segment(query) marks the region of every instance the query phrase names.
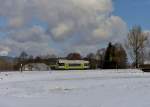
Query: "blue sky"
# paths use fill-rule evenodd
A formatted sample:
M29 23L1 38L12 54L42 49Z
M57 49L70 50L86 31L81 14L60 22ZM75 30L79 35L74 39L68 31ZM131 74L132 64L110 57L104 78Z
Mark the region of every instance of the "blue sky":
M138 25L142 26L143 29L148 30L150 29L150 13L149 15L150 9L150 0L114 0L114 5L115 9L114 14L115 14L121 17L127 24L130 29L133 25Z
M70 52L79 52L84 55L91 52L95 52L101 48L105 48L110 41L115 42L121 41L122 39L126 37L128 30L132 28L132 26L136 25L140 25L144 30L150 30L150 16L149 12L150 8L150 0L87 0L26 0L0 0L0 55L19 55L21 51L25 51L30 54L36 55L49 54L56 53L61 54L65 53L65 55Z

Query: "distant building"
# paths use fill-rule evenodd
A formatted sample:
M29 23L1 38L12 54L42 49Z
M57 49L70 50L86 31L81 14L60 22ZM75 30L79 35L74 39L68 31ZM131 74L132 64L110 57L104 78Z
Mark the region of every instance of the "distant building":
M22 67L23 72L24 71L49 71L50 69L51 68L47 65L43 63L30 63L25 65Z
M150 61L145 61L144 64L140 65L139 64L140 69L141 69L145 72L150 72Z
M144 64L150 64L150 61L146 60L148 61L144 61Z

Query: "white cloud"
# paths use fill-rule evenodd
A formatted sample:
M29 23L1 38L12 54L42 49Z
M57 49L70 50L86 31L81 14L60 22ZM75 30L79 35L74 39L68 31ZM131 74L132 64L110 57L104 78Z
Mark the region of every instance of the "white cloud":
M74 25L67 25L63 23L61 23L55 28L54 28L51 30L53 38L56 40L61 40L66 37L69 36L69 35L73 29L72 30L73 26Z
M7 56L8 55L8 51L1 51L0 54L0 56Z
M10 51L11 50L7 47L2 45L0 45L0 56L7 56Z
M8 39L12 39L13 40L21 43L24 42L38 42L36 43L41 42L47 42L48 38L49 39L47 35L45 33L44 29L42 27L38 26L32 26L34 27L22 29L18 31L14 32L12 32L8 38Z
M57 52L53 49L53 48L49 46L50 38L48 34L47 36L43 28L39 26L33 26L33 27L21 30L17 31L19 32L14 32L10 33L8 37L4 39L1 43L2 44L10 48L12 54L17 54L18 56L20 52L25 51L29 53L30 54L35 55L39 55L51 53L52 54Z
M49 50L54 51L58 50L55 45L60 45L61 48L65 48L65 45L71 46L69 48L73 49L72 45L73 46L80 46L80 44L84 45L88 45L88 47L93 46L99 43L117 38L121 38L126 35L126 31L127 29L126 24L120 17L112 15L113 9L114 11L112 0L0 0L0 16L4 16L8 17L9 22L8 23L8 28L7 29L13 32L9 33L3 43L10 48L12 52L18 53L25 48L25 50L34 53L40 53L42 48L43 53L49 52ZM34 18L42 21L48 24L48 29L41 25L37 26L38 25L29 26ZM49 45L50 42L53 43L53 47ZM78 50L82 50L80 47ZM33 48L34 51L30 50Z
M9 27L17 28L22 27L24 23L24 19L21 17L13 17L15 18L11 18L8 22Z

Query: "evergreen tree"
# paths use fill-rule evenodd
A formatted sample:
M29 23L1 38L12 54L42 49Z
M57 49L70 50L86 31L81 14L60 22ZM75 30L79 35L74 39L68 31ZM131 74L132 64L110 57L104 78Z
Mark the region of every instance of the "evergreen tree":
M116 49L115 51L115 55L116 65L117 63L116 67L122 69L122 68L126 68L127 66L127 55L125 50L120 43L117 43L114 45Z
M114 50L115 47L112 45L111 41L108 45L108 46L105 53L104 62L103 68L106 69L111 69L112 68L114 64L113 65L114 61L113 59L114 53L115 48Z
M111 44L113 43L109 43L108 47L107 47L104 59L104 63L103 68L106 69L111 69L122 68L126 68L127 62L127 55L124 49L121 44L118 43L114 45Z

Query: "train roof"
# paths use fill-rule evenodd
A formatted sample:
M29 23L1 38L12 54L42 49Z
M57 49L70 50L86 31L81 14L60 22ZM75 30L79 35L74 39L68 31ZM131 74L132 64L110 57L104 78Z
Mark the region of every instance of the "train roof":
M63 59L59 59L58 62L61 63L89 63L89 61L81 60L69 60Z

